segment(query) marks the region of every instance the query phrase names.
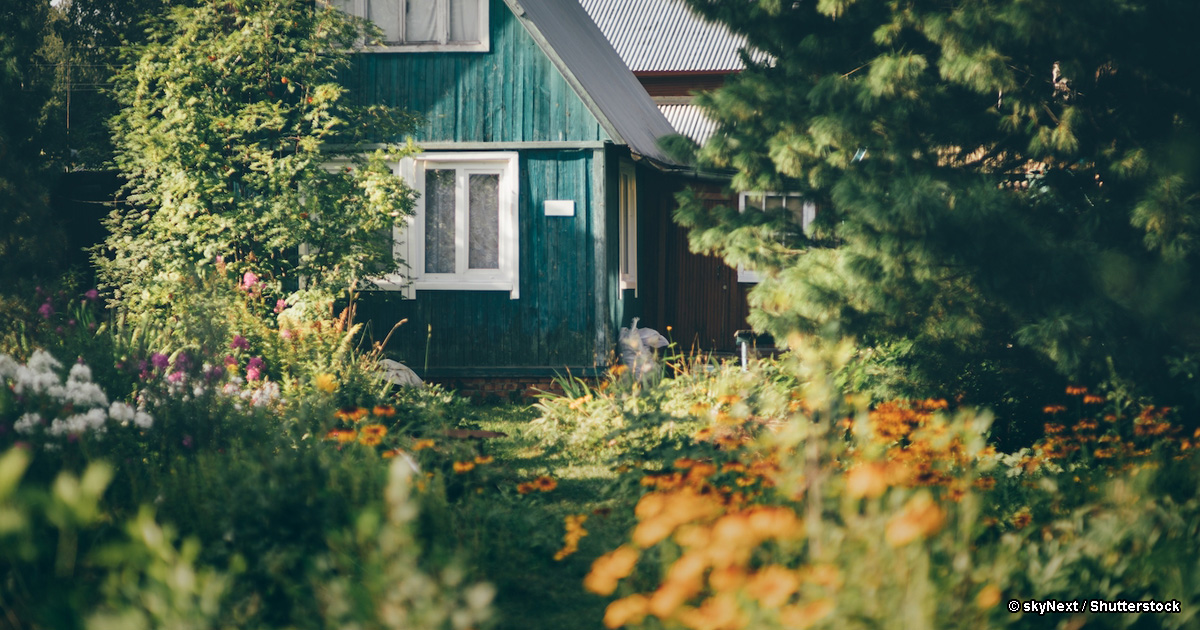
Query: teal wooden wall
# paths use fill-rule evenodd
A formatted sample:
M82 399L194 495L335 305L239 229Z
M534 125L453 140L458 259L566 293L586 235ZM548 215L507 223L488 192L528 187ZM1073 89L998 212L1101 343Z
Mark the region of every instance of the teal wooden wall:
M508 292L418 291L414 300L405 300L398 292L366 292L358 305L358 321L367 321L373 338L380 342L396 321L409 320L393 334L386 351L423 374L428 356L429 376L510 375L593 368L606 362L615 337L610 326L624 314L608 310L616 295L616 199L609 191L610 165L623 147L594 148L609 136L502 0L491 0L491 52L484 53L359 54L343 79L357 102L397 105L424 115L424 123L414 135L415 142L470 142L472 151L491 150L476 143L495 143L495 150L514 150L513 142L587 142L592 148L516 148L519 152L520 299L511 300ZM575 217L544 217L543 202L549 199L575 200Z
M430 374L493 375L545 372L566 367L577 369L594 367L598 323L595 298L597 283L594 237L597 230L604 230L604 218L596 210L595 193L600 187L594 179L594 150L542 150L521 152L519 206L520 246L520 299L511 300L507 291L418 291L414 300L404 300L397 292L365 292L358 308L358 321L369 321L373 338L380 341L397 320L408 318L389 341L387 352L420 372L425 366L428 326L432 326L429 355ZM545 217L542 204L548 199L574 199L577 211L575 217Z
M417 141L515 142L520 141L593 141L609 139L603 128L502 0L491 0L491 51L486 53L359 53L343 81L359 103L394 105L425 116L424 123L412 137Z

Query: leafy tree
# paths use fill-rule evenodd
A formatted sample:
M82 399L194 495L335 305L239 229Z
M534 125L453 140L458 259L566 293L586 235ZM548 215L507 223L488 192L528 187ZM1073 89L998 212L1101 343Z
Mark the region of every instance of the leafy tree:
M736 189L799 191L819 204L817 220L806 233L787 211L709 211L686 197L677 218L691 229L692 246L765 271L767 279L751 293L754 326L778 336L836 330L900 367L890 385L904 393L958 393L989 403L1011 397L1014 384L1034 385L1048 374L1089 384L1106 380L1177 399L1191 383L1178 368L1200 349L1200 304L1194 288L1200 261L1200 69L1188 61L1200 57L1200 43L1192 32L1200 20L1200 5L1190 0L1099 0L1088 3L894 0L687 0L698 13L726 24L767 57L700 101L720 129L698 155L709 164L736 169Z
M38 54L48 33L50 6L48 0L0 0L0 94L4 95L0 100L0 284L8 285L11 279L50 271L45 254L61 248L63 236L60 229L51 221L48 211L49 197L48 179L54 171L55 163L48 148L44 115L50 91L42 57Z
M131 49L130 64L116 76L116 94L123 108L113 122L117 164L129 182L131 210L115 212L107 222L112 235L96 257L102 278L129 310L169 310L174 291L188 290L188 277L216 265L248 279L246 290L280 297L293 290L290 302L320 303L370 277L396 269L389 241L375 237L412 209L412 191L390 172L382 152L361 159L362 143L375 138L393 139L411 126L412 117L390 109L350 107L336 79L366 25L332 9L307 0L210 0L193 7L173 7L163 24L153 27L147 44Z

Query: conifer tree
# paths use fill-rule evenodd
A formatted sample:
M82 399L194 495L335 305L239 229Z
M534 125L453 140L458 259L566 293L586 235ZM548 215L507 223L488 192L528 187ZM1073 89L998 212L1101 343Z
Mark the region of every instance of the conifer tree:
M175 291L189 290L188 280L200 270L224 267L243 279L246 290L317 304L397 268L389 238L379 238L412 209L413 193L391 170L383 152L361 157L366 142L395 139L412 126L413 116L391 108L349 106L338 77L356 44L364 40L366 24L326 5L308 0L205 0L193 6L174 6L142 45L130 48L130 61L116 77L116 96L123 107L112 122L117 165L128 180L131 209L115 211L107 222L111 235L96 256L102 280L114 290L122 306L136 312L169 312Z
M1108 379L1175 399L1194 386L1189 371L1200 348L1200 251L1200 66L1200 42L1192 32L1200 21L1200 4L1189 0L1097 0L1086 3L893 0L687 0L694 10L744 36L765 58L700 101L720 129L698 155L709 164L736 169L735 189L799 192L819 204L818 217L806 233L787 212L708 210L685 198L677 218L691 229L692 246L765 272L766 280L751 293L754 326L780 337L835 329L903 366L893 384L908 393L964 394L992 403L1012 393L971 391L985 375L1014 383L1047 367L1064 378L1091 385Z

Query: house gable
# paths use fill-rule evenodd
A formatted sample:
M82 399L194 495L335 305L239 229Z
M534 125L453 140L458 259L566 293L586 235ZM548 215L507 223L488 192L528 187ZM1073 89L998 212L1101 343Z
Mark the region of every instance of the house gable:
M491 49L485 52L367 53L356 55L345 84L361 103L393 105L421 115L424 120L412 136L418 144L443 143L511 143L544 142L595 143L614 140L513 11L506 0L491 0ZM383 139L398 142L404 138Z

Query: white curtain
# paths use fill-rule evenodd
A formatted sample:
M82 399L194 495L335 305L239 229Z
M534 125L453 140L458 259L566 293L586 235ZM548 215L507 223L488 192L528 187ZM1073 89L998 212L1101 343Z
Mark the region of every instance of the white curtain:
M479 0L448 0L450 7L450 33L449 42L477 42L481 40L481 29L479 12L480 4Z
M424 273L456 273L456 172L452 169L430 169L425 172L424 206L425 211L424 232L425 256Z
M403 0L367 0L368 6L368 18L382 29L384 42L389 43L401 42L401 9Z
M469 228L468 269L499 269L499 174L469 174Z
M438 0L407 0L407 11L405 17L405 42L409 43L426 42L439 42L438 15ZM406 0L398 0L402 3Z

